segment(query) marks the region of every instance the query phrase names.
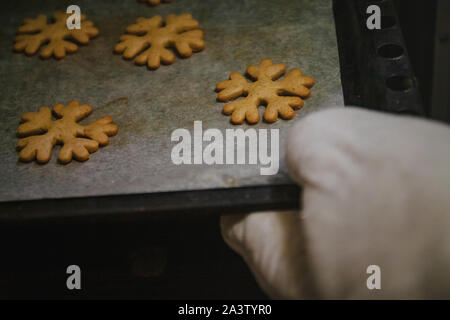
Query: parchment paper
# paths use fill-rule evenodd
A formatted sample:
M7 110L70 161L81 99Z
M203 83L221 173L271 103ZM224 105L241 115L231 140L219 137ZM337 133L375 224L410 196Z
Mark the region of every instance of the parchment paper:
M0 112L1 116L0 163L0 201L173 191L290 183L283 160L285 149L284 144L289 126L309 113L343 104L336 37L330 0L301 1L279 0L179 0L153 8L133 0L113 1L79 1L75 2L100 31L100 36L59 62L53 59L43 60L36 55L30 57L12 52L14 34L24 18L34 18L41 13L49 15L56 9L64 11L73 1L16 1L2 3L0 37ZM88 123L109 114L119 126L119 134L112 138L110 144L91 155L91 159L83 163L72 161L68 166L57 163L58 146L53 151L52 159L47 165L18 162L16 130L23 112L37 111L40 106L52 106L57 103L67 103L74 99L93 106L94 112L81 123ZM305 75L313 76L316 80L311 97L297 113L295 120L265 124L234 126L221 111L224 104L216 101L215 83L226 80L231 72L244 72L247 66L257 64L265 57L287 64L288 69L301 68ZM259 165L173 165L170 156L174 144L170 139L172 131L184 127L192 132L195 119L203 121L203 129L218 128L224 132L226 128L280 128L280 155L282 156L279 173L274 176L260 176ZM173 65L160 67L156 72L134 64L113 53L114 46L127 25L132 24L140 16L166 15L171 14L191 13L199 22L205 34L206 49L188 59L177 58ZM260 107L261 116L265 107Z

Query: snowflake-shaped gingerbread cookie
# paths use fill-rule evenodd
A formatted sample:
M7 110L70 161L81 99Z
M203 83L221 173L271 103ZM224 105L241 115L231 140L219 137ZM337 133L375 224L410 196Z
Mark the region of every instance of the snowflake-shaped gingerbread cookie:
M125 59L131 59L135 58L135 63L139 65L147 64L149 68L156 69L160 67L161 62L168 64L172 64L175 59L174 53L167 48L174 47L181 57L190 57L193 53L204 49L203 31L198 29L199 23L189 14L184 14L177 16L172 14L167 16L164 26L162 16L155 16L151 18L138 18L137 23L127 27L126 30L129 34L125 34L121 36L120 41L115 47L115 53L122 53Z
M109 136L113 136L117 133L118 129L117 125L112 122L112 118L108 116L100 119L88 125L84 126L77 123L79 121L88 116L92 111L92 107L88 105L81 105L78 101L74 100L66 106L59 104L54 105L53 111L58 119L52 121L52 111L47 107L41 107L38 112L30 112L23 114L21 118L23 122L18 128L17 132L18 136L23 138L18 141L17 146L20 151L19 158L21 161L28 162L35 160L39 163L46 163L50 160L52 150L55 144L61 144L63 145L59 153L58 160L62 163L67 163L71 161L72 157L79 161L89 160L90 154L98 150L99 146L106 146L109 142Z
M304 104L303 99L310 97L310 89L314 84L314 79L311 77L303 76L300 69L294 69L287 74L282 80L275 81L285 74L287 67L283 64L273 64L271 59L265 59L260 62L259 66L251 66L247 68L247 74L255 80L254 82L248 82L246 78L239 73L235 72L230 75L230 80L220 82L215 86L218 92L218 100L225 102L241 96L246 96L242 99L234 101L224 106L223 111L226 115L231 115L231 122L235 124L242 124L246 118L248 123L257 123L259 119L258 107L263 104L267 104L264 115L264 120L270 123L277 121L279 115L284 119L291 119L295 117L295 109L301 108Z
M24 52L28 55L32 55L36 53L43 44L44 46L40 53L41 58L49 58L53 55L55 58L60 59L65 57L67 52L72 53L78 50L78 45L66 40L72 40L81 44L87 44L91 40L89 39L98 35L98 29L93 26L93 22L86 20L86 15L81 15L81 29L67 29L66 21L69 15L62 12L53 13L54 23L48 24L46 15L40 15L35 19L25 19L23 25L18 30L18 34L15 38L14 51L19 52Z

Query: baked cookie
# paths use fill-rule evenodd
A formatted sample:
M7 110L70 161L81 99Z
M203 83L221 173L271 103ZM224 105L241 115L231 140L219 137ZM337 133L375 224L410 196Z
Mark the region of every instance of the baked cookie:
M125 59L131 59L135 58L135 63L139 65L147 64L149 68L156 69L160 67L161 61L165 64L172 64L175 60L175 54L167 48L172 47L183 57L190 57L193 53L204 49L203 31L198 29L199 23L189 14L184 14L177 16L172 14L167 16L164 26L162 16L155 16L151 18L138 18L137 23L127 27L125 31L129 33L121 36L120 41L115 47L114 51L117 53L122 53Z
M54 23L48 24L46 15L40 15L35 19L25 19L23 24L18 30L18 34L15 38L14 51L19 52L24 52L28 55L32 55L36 53L43 44L44 46L40 53L41 58L49 58L53 55L55 58L60 59L65 57L67 52L72 53L78 50L78 45L65 39L72 40L82 44L87 44L91 40L89 39L98 35L98 29L93 26L93 22L86 20L86 15L81 15L81 29L75 29L71 30L67 28L66 21L69 15L62 12L53 13Z
M300 69L294 69L287 74L282 80L275 81L286 73L286 66L283 64L273 64L271 59L265 59L260 62L259 66L252 66L248 67L246 73L256 81L248 82L246 78L239 73L235 72L230 75L230 80L220 82L215 86L218 93L218 100L225 102L241 96L246 96L242 99L234 101L224 106L223 111L226 115L231 115L231 122L234 124L242 124L246 118L248 123L257 123L259 119L258 107L263 104L267 105L264 114L264 121L271 123L277 121L279 115L284 119L291 119L295 117L295 113L294 109L299 109L305 104L301 98L308 98L310 95L310 89L314 84L314 78L303 76Z
M79 101L73 100L66 106L59 104L54 105L53 110L58 120L52 120L52 111L47 107L41 107L38 112L30 112L23 114L21 118L23 122L18 128L17 133L19 137L25 137L18 141L17 146L20 151L19 158L21 161L28 162L35 160L39 163L46 163L50 160L52 150L55 144L63 144L58 157L60 163L67 163L71 161L72 157L79 161L89 160L90 154L98 150L99 146L106 146L109 142L109 136L113 136L117 133L118 129L117 125L112 122L112 118L108 116L100 119L86 126L80 125L77 122L88 116L92 111L92 107L88 105L80 105Z
M172 0L138 0L141 2L146 2L152 6L156 6L160 4L161 2L168 3L172 2Z

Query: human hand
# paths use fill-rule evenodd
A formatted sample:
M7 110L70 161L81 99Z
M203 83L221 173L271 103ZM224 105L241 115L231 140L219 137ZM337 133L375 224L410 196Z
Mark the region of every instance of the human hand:
M263 290L273 298L450 298L450 128L446 125L407 116L397 116L354 108L339 108L313 114L298 122L291 130L287 145L286 161L291 178L303 187L301 212L264 212L245 215L226 215L221 218L222 233L226 242L243 257ZM378 265L381 270L381 290L369 290L366 285L368 265Z

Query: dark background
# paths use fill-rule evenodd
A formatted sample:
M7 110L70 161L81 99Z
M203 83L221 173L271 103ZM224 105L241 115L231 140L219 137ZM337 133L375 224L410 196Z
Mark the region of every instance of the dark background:
M423 99L423 104L428 117L443 121L450 123L450 96L449 92L450 84L450 2L446 0L416 0L412 1L398 0L394 1L408 51L410 60L416 75Z
M217 217L184 220L179 219L136 221L84 219L60 221L47 221L1 226L0 231L1 260L0 267L0 298L49 299L53 298L84 299L106 298L135 299L147 298L158 299L258 299L265 298L242 260L224 244L220 234L219 221ZM66 268L73 263L81 268L82 290L66 290Z
M424 1L412 1L396 0L395 3L399 19L402 27L404 39L406 43L411 63L413 66L422 94L424 107L428 116L430 114L431 104L432 79L433 63L433 55L434 37L430 36L435 33L436 0ZM426 23L421 22L426 20Z

